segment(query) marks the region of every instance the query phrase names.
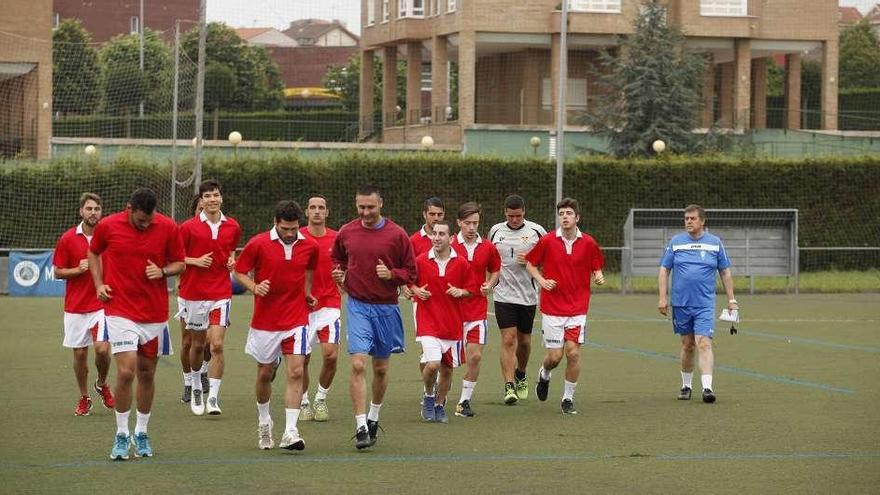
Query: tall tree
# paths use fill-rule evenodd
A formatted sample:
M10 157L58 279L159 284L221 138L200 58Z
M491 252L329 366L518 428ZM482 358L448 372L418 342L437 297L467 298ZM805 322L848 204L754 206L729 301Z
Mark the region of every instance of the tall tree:
M339 95L346 110L354 111L358 109L360 99L359 90L361 67L361 58L359 53L351 56L345 65L335 65L330 67L322 79L322 85L333 93ZM383 84L383 60L377 57L374 59L373 82L373 108L377 110L381 109ZM406 103L406 67L404 61L399 61L397 67L397 105L404 109Z
M139 105L140 101L144 100L144 109L146 113L170 111L172 104L172 96L171 85L172 67L170 50L158 35L150 29L144 31L144 71L139 69L139 52L140 48L139 37L134 34L117 36L110 40L100 51L100 59L102 67L101 87L104 98L104 111L111 114L119 114L132 113Z
M841 34L840 38L839 77L841 89L858 88L875 88L880 87L880 41L866 18L845 29Z
M99 96L99 86L100 68L97 51L92 44L92 36L81 24L79 20L67 19L60 23L53 33L53 110L65 114L90 114L95 110Z
M685 151L693 148L697 141L692 131L697 125L697 113L701 104L701 84L706 62L702 56L684 50L684 37L678 29L666 24L666 8L655 0L645 4L634 25L634 34L624 39L614 53L603 51L600 56L601 71L598 76L604 97L598 99L597 108L583 119L599 133L609 138L611 152L619 157L650 153L652 142L658 139L665 141L669 151Z

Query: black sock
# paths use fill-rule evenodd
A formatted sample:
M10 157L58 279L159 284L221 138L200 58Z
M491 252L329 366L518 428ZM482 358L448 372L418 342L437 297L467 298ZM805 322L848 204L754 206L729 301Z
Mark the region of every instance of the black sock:
M525 371L520 371L519 369L515 369L515 379L518 380L522 380L526 378L526 374Z

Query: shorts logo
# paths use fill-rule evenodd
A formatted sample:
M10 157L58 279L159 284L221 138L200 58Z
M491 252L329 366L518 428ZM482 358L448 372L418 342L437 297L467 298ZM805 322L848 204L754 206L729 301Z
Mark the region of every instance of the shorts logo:
M30 287L36 284L39 280L40 270L39 272L39 267L36 263L26 260L18 263L14 268L13 273L13 277L16 283L24 287Z
M562 342L561 340L555 339L547 339L546 341L549 343L557 343L557 344Z
M112 346L114 347L123 346L130 346L135 344L135 341L126 340L124 341L116 341L112 342Z

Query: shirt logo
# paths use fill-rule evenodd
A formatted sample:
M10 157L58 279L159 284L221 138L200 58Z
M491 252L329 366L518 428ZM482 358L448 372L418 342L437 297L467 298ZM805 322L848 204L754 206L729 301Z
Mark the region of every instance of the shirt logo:
M523 236L520 238L522 243L524 244L528 243L531 237L532 236Z
M700 253L700 258L704 260L706 255L706 251L701 250Z

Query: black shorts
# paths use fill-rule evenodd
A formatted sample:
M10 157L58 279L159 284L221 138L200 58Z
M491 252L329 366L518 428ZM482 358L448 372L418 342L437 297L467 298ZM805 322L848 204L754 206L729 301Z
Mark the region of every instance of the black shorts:
M529 334L532 333L536 309L536 305L524 305L513 303L496 302L494 304L496 319L498 325L500 329L516 327L519 333Z

